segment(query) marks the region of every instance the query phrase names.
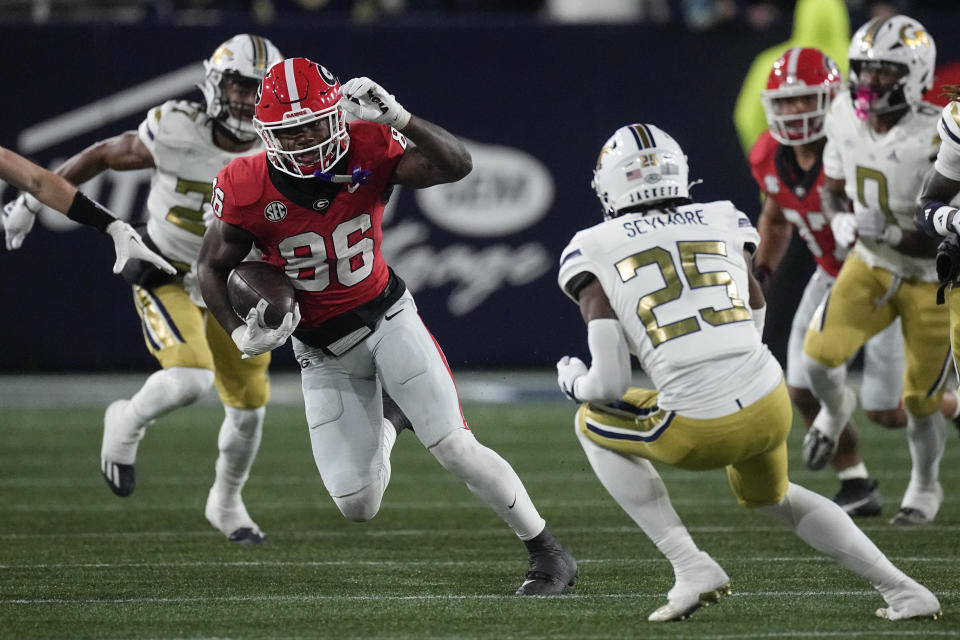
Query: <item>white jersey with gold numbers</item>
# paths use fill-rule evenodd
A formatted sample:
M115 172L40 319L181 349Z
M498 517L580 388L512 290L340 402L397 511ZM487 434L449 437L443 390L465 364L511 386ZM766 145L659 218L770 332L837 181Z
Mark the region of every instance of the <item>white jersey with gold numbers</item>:
M558 283L573 300L589 274L599 281L624 330L629 347L659 392L659 407L695 418L714 418L732 413L771 392L780 381L783 373L756 331L748 304L748 274L743 252L759 245L759 234L744 214L728 201L686 205L673 209L626 214L577 233L562 254Z
M960 102L955 101L948 104L943 110L937 128L941 141L935 164L936 170L943 176L955 181L960 181Z
M185 101L169 101L150 110L138 129L138 136L153 156L156 169L152 177L147 205L148 215L147 232L165 257L191 265L197 260L205 227L203 220L203 205L210 202L214 177L234 158L262 152L262 145L258 142L249 150L238 153L228 152L215 145L213 139L212 124L201 105Z
M827 138L823 162L826 177L845 180L845 191L856 211L868 209L884 213L888 224L895 224L908 231L915 232L913 218L922 181L934 160L939 143L936 129L938 117L936 107L923 102L917 111L908 111L894 127L884 134L875 133L867 123L857 118L849 94L843 93L834 100L827 115L825 127ZM856 254L871 267L881 267L901 277L937 282L935 259L906 256L887 244L871 239L859 238L855 246Z

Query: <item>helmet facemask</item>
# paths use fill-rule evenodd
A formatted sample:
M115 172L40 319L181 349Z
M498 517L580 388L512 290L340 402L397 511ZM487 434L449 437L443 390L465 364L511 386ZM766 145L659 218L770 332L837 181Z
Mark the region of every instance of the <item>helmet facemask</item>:
M790 146L795 146L810 143L823 138L825 117L833 98L842 85L840 72L833 60L818 49L807 47L795 47L786 51L774 64L767 81L767 86L761 95L770 134L779 143Z
M764 91L762 96L770 134L779 143L790 146L795 146L813 142L824 137L824 120L832 98L832 93L828 87L815 87L800 86L791 88ZM807 108L799 110L794 105L800 105Z
M221 78L216 83L216 89L212 93L212 102L208 112L216 122L229 132L232 136L241 141L252 141L258 137L253 125L253 117L255 113L255 95L260 83L260 79L243 76L235 72L213 72Z
M905 92L905 88L909 75L909 70L904 64L892 62L878 61L850 60L850 91L857 117L861 120L867 120L870 115L878 115L908 108ZM863 73L877 80L877 82L863 82Z
M314 177L317 172L330 172L346 153L349 145L349 138L343 110L338 103L335 107L316 113L312 112L285 119L279 123L264 123L254 118L254 126L266 145L269 160L279 170L295 177Z

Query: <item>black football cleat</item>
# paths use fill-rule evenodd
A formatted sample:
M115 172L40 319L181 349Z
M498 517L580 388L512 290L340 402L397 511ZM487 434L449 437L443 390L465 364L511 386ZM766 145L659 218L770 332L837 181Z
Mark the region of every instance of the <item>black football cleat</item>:
M118 496L123 497L128 497L133 493L136 485L134 465L130 465L113 462L103 458L101 461L103 475L111 491Z
M877 481L861 478L842 480L840 491L834 496L833 501L852 517L872 517L880 515L883 505L883 499L877 487Z
M238 529L231 533L228 539L232 542L239 544L258 544L265 541L265 535L257 529L246 527Z
M561 594L566 588L574 585L578 576L578 567L575 557L545 528L537 537L525 543L529 552L529 569L525 576L525 580L517 590L515 595L528 596L551 596Z

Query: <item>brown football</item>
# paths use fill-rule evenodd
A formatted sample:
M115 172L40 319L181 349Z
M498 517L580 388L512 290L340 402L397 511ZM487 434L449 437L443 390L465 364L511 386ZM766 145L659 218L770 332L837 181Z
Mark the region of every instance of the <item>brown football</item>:
M248 312L263 299L267 304L263 314L265 325L272 328L278 328L287 313L293 311L296 303L295 290L289 279L281 268L259 261L248 261L242 263L232 270L227 281L228 296L233 309L242 320L246 318Z

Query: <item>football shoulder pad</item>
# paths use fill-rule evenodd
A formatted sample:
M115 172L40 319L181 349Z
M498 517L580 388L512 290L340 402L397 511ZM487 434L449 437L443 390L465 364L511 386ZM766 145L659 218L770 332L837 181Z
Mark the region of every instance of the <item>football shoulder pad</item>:
M240 207L252 205L260 200L268 180L266 151L255 155L235 158L217 175L217 186L225 192L227 200Z

